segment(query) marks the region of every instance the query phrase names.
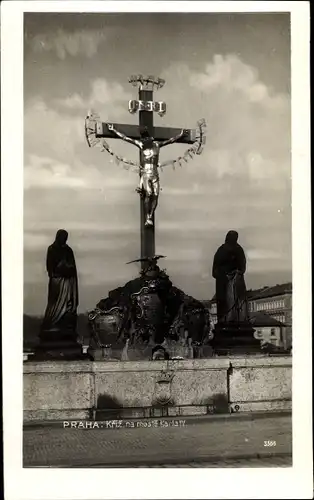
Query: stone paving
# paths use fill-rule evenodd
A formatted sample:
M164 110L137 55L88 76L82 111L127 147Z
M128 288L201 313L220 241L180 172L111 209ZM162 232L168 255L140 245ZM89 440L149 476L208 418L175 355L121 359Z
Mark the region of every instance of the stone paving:
M117 420L113 429L112 422L98 422L95 428L93 423L77 422L76 428L64 427L62 422L56 425L27 426L24 430L23 455L24 467L114 467L146 466L163 467L258 467L291 466L292 436L291 416L285 414L281 416L268 416L264 418L244 418L204 419L198 422L187 417L175 420L181 424L176 425L174 420L169 419L145 421L151 423L150 427L143 427L144 421L133 422L134 427L128 427L126 422L120 427ZM155 427L153 422L158 422Z
M205 462L194 462L171 464L143 465L130 465L129 468L200 468L242 468L247 468L286 467L292 467L292 460L291 456L277 456L279 455L271 457L265 457L230 459ZM98 466L103 468L105 466Z

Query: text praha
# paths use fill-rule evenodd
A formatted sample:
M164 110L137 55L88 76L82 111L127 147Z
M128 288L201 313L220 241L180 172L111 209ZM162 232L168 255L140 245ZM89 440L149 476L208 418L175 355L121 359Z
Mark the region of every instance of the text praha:
M108 429L131 428L151 428L164 427L162 428L171 427L182 427L186 426L186 421L173 419L171 420L156 419L154 420L142 420L138 421L126 420L117 420L95 421L63 421L63 428L72 429Z

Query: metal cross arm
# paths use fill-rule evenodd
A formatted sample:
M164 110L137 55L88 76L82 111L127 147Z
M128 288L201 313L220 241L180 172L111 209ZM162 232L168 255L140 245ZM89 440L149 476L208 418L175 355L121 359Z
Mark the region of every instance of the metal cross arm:
M176 128L158 127L154 127L153 132L153 136L156 141L162 141L167 140L180 134L181 130L182 129ZM135 139L140 139L141 137L140 129L138 125L124 124L115 124L114 122L113 126L118 130L128 137ZM94 131L96 139L104 138L113 139L117 139L116 134L109 130L107 123L99 121L95 121L95 127ZM176 143L190 144L194 144L196 139L196 133L197 133L195 129L185 129L185 135L177 140Z

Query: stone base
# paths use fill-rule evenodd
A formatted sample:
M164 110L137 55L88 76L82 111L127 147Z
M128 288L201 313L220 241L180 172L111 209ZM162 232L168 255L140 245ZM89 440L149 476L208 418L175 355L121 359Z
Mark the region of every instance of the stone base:
M238 324L220 324L218 323L215 328L214 333L214 337L211 343L215 353L219 355L239 354L257 354L262 352L261 343L254 336L254 330L251 325L246 323Z
M32 360L41 361L63 360L67 361L84 360L89 360L91 356L87 353L83 353L82 346L77 342L69 342L42 342L36 346L34 356L32 356Z
M58 325L57 326L50 328L43 327L39 335L39 342L34 349L35 353L32 359L38 361L42 361L63 360L68 361L83 360L87 360L91 359L88 353L83 353L83 346L78 341L78 337L75 325Z

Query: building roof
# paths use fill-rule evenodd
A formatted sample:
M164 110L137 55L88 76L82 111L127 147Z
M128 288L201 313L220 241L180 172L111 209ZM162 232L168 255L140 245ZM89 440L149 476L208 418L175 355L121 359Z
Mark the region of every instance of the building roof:
M258 289L252 290L253 289L247 290L247 296L248 300L254 300L268 298L281 295L288 294L292 294L292 282L282 284L278 284L270 287L266 286ZM214 295L209 303L216 302L216 293Z
M264 286L264 287L257 289L251 289L247 290L247 295L249 300L255 299L255 298L259 297L259 295L265 292L270 287Z
M266 326L274 327L278 326L282 327L286 325L283 323L277 320L269 315L262 312L255 312L249 314L251 324L254 326L261 326L259 327Z
M260 299L272 297L287 294L291 294L292 292L292 282L282 284L278 284L274 286L269 287L265 287L255 290L248 290L248 298L249 300L256 299Z

